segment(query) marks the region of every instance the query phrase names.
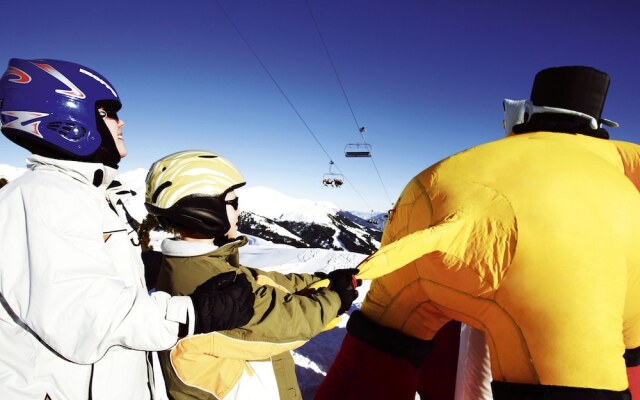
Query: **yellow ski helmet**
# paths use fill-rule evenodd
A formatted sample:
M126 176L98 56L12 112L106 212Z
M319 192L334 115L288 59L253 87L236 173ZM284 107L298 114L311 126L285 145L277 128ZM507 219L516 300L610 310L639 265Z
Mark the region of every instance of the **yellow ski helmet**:
M145 207L150 214L155 215L162 226L181 227L214 237L223 236L230 228L224 198L228 192L246 184L243 177L232 163L212 152L197 150L189 150L171 154L156 161L151 167L146 178Z

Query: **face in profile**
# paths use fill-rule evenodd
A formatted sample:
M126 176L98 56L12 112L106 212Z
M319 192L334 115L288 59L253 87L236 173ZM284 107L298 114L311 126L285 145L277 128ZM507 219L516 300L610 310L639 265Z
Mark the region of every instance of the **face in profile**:
M122 130L125 124L125 122L119 118L116 112L104 107L98 109L99 116L102 117L112 136L120 157L124 157L128 154L128 150L125 143L123 136Z
M227 216L230 224L230 228L225 236L230 239L236 238L238 231L238 220L239 216L238 205L238 197L233 189L225 195L225 199Z

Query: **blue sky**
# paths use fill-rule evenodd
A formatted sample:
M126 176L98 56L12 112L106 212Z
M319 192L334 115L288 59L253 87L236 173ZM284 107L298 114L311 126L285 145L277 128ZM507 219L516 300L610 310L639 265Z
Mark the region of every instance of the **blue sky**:
M81 63L106 75L123 99L124 136L130 153L121 164L120 171L149 167L153 161L172 152L192 148L211 150L231 159L244 174L249 186L266 185L293 197L330 201L347 210L388 210L407 182L424 168L453 153L502 137L502 98L528 98L534 74L545 67L565 65L590 65L611 74L611 85L603 116L620 123L621 128L609 130L612 138L639 143L640 43L639 3L630 1L601 2L548 0L537 1L319 0L186 0L182 1L114 0L106 2L32 0L19 7L2 9L0 64L12 58L56 58ZM345 144L361 141L356 125L366 126L366 140L372 147L373 159L346 159L343 154ZM4 138L0 139L0 163L22 166L27 153ZM332 159L349 182L339 189L323 187L321 181ZM355 115L350 110L308 9L310 5ZM242 39L244 36L287 98L283 95ZM220 4L240 31L242 38L225 17Z

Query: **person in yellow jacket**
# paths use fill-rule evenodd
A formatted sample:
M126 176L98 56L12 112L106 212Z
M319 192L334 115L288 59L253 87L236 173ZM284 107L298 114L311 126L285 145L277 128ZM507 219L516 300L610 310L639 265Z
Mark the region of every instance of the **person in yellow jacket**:
M450 320L460 321L484 332L490 351L494 399L598 399L627 400L631 398L625 366L637 365L640 349L640 145L611 140L602 125L617 126L601 116L610 81L608 75L591 67L572 66L545 69L536 74L530 98L525 105L524 122L513 127L514 135L469 149L444 159L417 175L404 189L391 214L383 235L381 249L359 265L359 278L374 279L360 312L352 314L347 327L349 332L316 397L320 399L348 398L356 394L368 398L414 398L421 366L436 332ZM384 362L387 378L376 375Z
M251 282L255 296L253 318L241 328L196 336L178 342L174 348L159 354L168 394L173 399L301 399L291 352L319 333L336 317L349 309L357 293L353 269L340 269L320 275L268 272L240 265L238 249L247 243L246 237L238 236L238 198L234 190L245 184L244 178L229 161L211 152L194 150L175 153L160 159L152 165L146 179L146 207L150 214L155 215L163 228L178 233L178 237L162 241L163 258L156 289L175 294L190 294L201 283L216 275L231 273L246 277ZM329 278L329 286L311 290L309 286L324 279Z

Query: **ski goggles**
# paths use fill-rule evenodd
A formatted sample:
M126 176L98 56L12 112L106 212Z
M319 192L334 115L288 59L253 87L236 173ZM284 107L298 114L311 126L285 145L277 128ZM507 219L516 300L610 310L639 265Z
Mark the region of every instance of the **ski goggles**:
M239 202L239 198L237 197L234 198L229 200L225 200L224 203L231 206L234 210L237 210L238 208Z

